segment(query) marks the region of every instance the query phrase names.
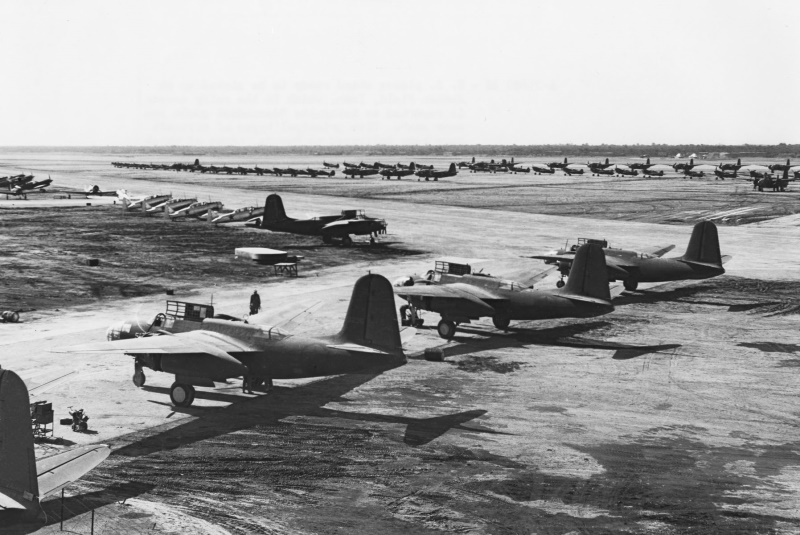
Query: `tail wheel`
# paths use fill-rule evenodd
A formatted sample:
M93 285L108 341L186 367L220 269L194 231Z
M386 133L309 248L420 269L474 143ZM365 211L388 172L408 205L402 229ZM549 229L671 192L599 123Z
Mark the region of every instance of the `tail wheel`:
M347 247L353 246L352 245L353 243L352 238L348 237L350 236L344 236L346 237L342 238L342 246Z
M492 319L494 326L499 329L503 330L507 330L510 323L510 318L503 316L495 315Z
M437 329L439 336L444 339L448 340L452 340L455 334L456 330L456 326L454 322L447 320L442 319L438 324Z
M556 284L557 288L561 288L565 286L565 281L562 279L560 279Z
M170 391L170 399L175 406L182 407L187 407L191 405L195 398L195 390L193 386L176 382L172 384Z
M637 281L628 279L623 282L624 288L629 291L634 291L636 290L638 286L638 282Z

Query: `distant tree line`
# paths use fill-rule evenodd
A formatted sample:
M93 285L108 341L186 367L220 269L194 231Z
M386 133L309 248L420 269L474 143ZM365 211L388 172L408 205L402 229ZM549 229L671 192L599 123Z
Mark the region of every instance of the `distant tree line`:
M775 145L704 145L634 144L624 145L604 144L598 145L578 144L524 145L338 145L276 146L119 146L89 147L6 147L0 149L33 152L50 152L54 151L123 154L177 154L195 157L207 155L282 155L286 154L332 156L427 156L452 156L457 159L476 157L555 157L562 156L585 157L638 157L671 158L678 154L713 155L718 158L721 152L728 158L746 157L785 158L800 158L800 144L782 144Z

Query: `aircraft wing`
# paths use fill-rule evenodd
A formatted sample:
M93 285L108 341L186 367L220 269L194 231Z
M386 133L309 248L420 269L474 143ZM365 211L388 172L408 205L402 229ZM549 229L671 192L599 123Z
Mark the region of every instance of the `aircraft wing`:
M657 257L661 257L668 252L669 252L677 246L673 245L663 246L659 246L643 249L641 252Z
M471 285L459 283L454 284L438 285L419 285L411 287L395 287L394 292L401 297L412 296L429 297L449 300L455 303L461 303L462 308L474 307L486 315L490 315L494 314L495 310L487 301L504 301L508 299L484 289Z
M63 349L56 349L52 352L121 352L129 355L150 354L191 355L210 355L231 363L240 363L228 353L233 352L242 352L257 351L257 348L238 339L218 332L197 330L173 335L152 336L114 341L84 344Z
M528 258L537 259L554 262L564 262L571 263L574 259L574 255L537 255L533 256L526 257Z
M38 484L41 499L76 480L95 467L108 457L111 449L105 445L94 445L77 448L37 460Z

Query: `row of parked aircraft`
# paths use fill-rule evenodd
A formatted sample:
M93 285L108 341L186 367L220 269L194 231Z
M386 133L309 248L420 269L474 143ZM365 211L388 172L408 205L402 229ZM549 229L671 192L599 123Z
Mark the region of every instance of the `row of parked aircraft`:
M251 227L276 232L285 232L304 235L320 236L325 244L337 243L349 248L353 243L351 236L370 236L370 243L374 244L377 237L387 233L387 222L381 218L368 217L363 210L348 209L334 215L318 216L306 219L291 218L286 214L281 197L276 194L268 195L264 207L246 207L233 210L225 210L222 201L199 201L195 198L173 198L171 194L132 197L124 190L120 190L116 193L127 211L154 214L162 213L172 220L184 218L204 219L209 222L219 224L242 222ZM86 187L87 193L94 191L101 192L97 185Z
M53 180L50 178L38 181L34 181L34 175L19 174L19 175L0 177L0 194L19 196L23 196L32 192L46 192L46 188L52 184Z

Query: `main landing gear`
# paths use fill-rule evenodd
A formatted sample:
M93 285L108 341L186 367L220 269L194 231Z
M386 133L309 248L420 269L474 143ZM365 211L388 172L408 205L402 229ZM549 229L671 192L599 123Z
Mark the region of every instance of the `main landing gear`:
M170 398L173 404L178 407L187 407L191 405L195 398L195 388L191 385L176 382L171 385L170 392Z
M629 279L625 279L623 283L625 290L631 291L635 291L636 290L638 286L638 282L635 280Z
M135 372L133 376L133 381L134 385L140 388L144 385L146 381L146 377L143 371L143 367L137 363L135 366Z
M561 288L565 286L565 282L563 278L563 276L556 284L557 288Z
M438 324L437 329L439 336L444 339L448 340L452 340L455 334L457 327L455 322L448 320L442 319Z

